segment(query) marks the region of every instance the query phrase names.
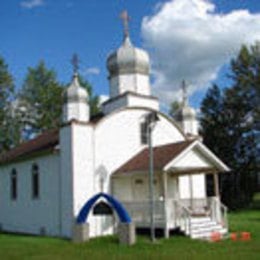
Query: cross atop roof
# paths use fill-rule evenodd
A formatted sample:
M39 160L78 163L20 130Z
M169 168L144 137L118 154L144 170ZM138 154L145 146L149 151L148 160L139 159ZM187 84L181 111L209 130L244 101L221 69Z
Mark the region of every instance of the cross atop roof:
M120 18L123 22L124 30L124 36L125 38L129 36L129 26L130 16L128 14L127 10L125 10L120 14Z
M77 54L75 53L74 53L71 60L71 63L73 67L73 70L74 74L78 74L79 66L79 59Z

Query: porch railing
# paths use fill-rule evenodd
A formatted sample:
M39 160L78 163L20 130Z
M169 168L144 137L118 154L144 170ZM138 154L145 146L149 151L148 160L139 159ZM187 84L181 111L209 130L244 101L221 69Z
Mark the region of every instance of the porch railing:
M146 200L142 201L136 201L132 202L128 201L123 201L123 204L126 208L128 212L131 216L133 221L138 224L142 224L149 223L150 219L150 204L149 200ZM154 220L155 224L161 223L162 224L166 222L164 207L164 201L155 201L154 204Z
M181 227L188 234L190 233L191 225L191 218L197 216L206 216L210 217L212 221L216 222L222 225L223 227L228 228L227 211L227 207L223 205L218 197L208 197L210 198L198 199L193 199L192 201L189 199L168 199L165 201L160 201L158 200L154 202L154 220L155 224L162 226L166 226L170 228ZM141 201L123 201L123 205L124 205L131 216L134 222L138 225L144 224L149 225L150 217L150 207L149 200L145 200Z
M192 214L191 210L179 201L178 200L174 200L173 202L175 209L175 225L176 227L180 227L186 234L190 234L191 232L191 220Z

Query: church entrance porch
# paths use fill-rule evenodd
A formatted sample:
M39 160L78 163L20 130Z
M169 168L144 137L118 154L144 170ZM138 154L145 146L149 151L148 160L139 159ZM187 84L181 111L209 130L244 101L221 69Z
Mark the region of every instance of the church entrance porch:
M195 169L188 169L175 171L163 172L156 171L154 178L154 218L155 228L164 230L165 236L168 237L170 230L179 229L185 234L193 238L208 238L213 231L218 231L224 234L227 233L228 226L227 219L227 208L221 203L219 194L218 179L218 173L212 168L205 169L203 174L199 168L195 171ZM112 191L114 196L120 199L130 215L137 228L150 228L150 218L149 181L149 173L145 172L135 173L137 172L126 175L112 178ZM215 196L207 197L206 192L206 174L213 174L215 182Z
M227 233L227 227L226 208L220 201L220 197L218 183L218 174L228 172L229 168L223 163L206 147L198 140L187 140L175 143L158 146L153 148L153 158L154 178L153 182L154 190L153 196L154 200L154 220L156 228L164 228L167 237L170 230L178 228L186 234L192 237L209 237L212 231L219 231L223 233ZM145 148L137 154L114 172L112 176L111 186L112 194L123 202L133 219L137 227L149 227L150 223L149 184L149 149ZM210 174L214 176L214 197L207 197L206 186L206 174Z

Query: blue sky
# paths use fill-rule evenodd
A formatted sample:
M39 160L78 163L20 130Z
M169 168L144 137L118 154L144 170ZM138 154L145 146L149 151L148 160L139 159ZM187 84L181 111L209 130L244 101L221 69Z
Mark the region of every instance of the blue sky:
M166 44L152 39L161 33L154 29L155 19L169 23L173 23L173 29L180 20L163 19L170 7L167 3L172 3L171 10L177 10L184 20L190 3L193 1L197 3L195 11L202 15L209 12L210 6L203 7L203 0L174 0L181 3L186 2L186 6L173 5L174 1L142 0L55 0L14 0L10 1L0 0L0 30L1 34L0 47L0 54L6 61L18 87L21 85L29 66L34 66L42 59L46 62L47 66L56 70L60 81L69 83L72 73L70 61L72 54L76 52L79 56L81 61L80 67L83 74L92 84L97 94L108 94L107 73L105 63L109 53L121 45L122 37L122 24L119 18L120 13L123 9L127 9L131 17L130 30L132 40L136 46L148 48L151 53L154 74L152 78L156 78L153 82L154 88L164 103L169 102L178 91L178 78L176 67L172 67L172 73L167 74L167 70L171 71L170 62L165 61L164 65L159 68L162 47L157 50L157 46ZM248 10L249 16L243 13L240 20L245 16L249 23L256 24L251 30L260 31L259 24L254 21L259 21L260 5L260 0L213 0L210 4L215 6L213 18L218 21L215 16L228 18L222 23L227 27L229 14L238 9ZM198 107L208 85L210 76L195 78L183 65L180 77L186 74L191 86L191 104ZM189 49L188 39L176 35L172 30L172 38L168 38L172 46L184 43L178 40L186 41ZM176 65L179 61L176 53L177 49L169 49L169 53L173 55L171 59L174 60L176 55ZM224 69L219 75L216 81L225 82L223 75L227 71ZM220 63L226 64L227 58L214 65L208 75L213 72ZM187 68L192 66L188 61L192 57L187 55ZM187 23L192 27L193 22L188 23L191 16L187 14ZM235 48L230 57L238 52ZM247 31L247 27L242 24L243 30ZM246 38L250 38L249 44L253 40L247 34ZM192 51L198 56L198 60L203 57ZM210 37L209 41L214 41L214 37ZM169 89L172 80L174 86ZM212 19L212 14L206 18ZM203 11L199 10L202 5ZM255 35L256 40L259 34ZM148 17L145 22L144 17ZM233 42L229 42L230 47Z

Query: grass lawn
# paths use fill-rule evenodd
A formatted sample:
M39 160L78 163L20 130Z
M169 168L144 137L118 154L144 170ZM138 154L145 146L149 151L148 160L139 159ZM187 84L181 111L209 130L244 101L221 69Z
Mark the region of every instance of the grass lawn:
M60 259L64 260L69 259L132 259L136 260L153 259L222 259L260 259L260 209L253 209L237 213L233 213L229 214L230 231L249 231L252 235L252 241L237 241L225 240L220 242L214 243L192 240L186 237L178 236L174 236L167 240L163 239L159 239L156 243L152 244L147 237L138 237L138 243L131 247L118 245L116 237L109 237L94 239L89 242L82 244L72 244L71 242L59 239L24 236L0 234L0 260L11 259Z

